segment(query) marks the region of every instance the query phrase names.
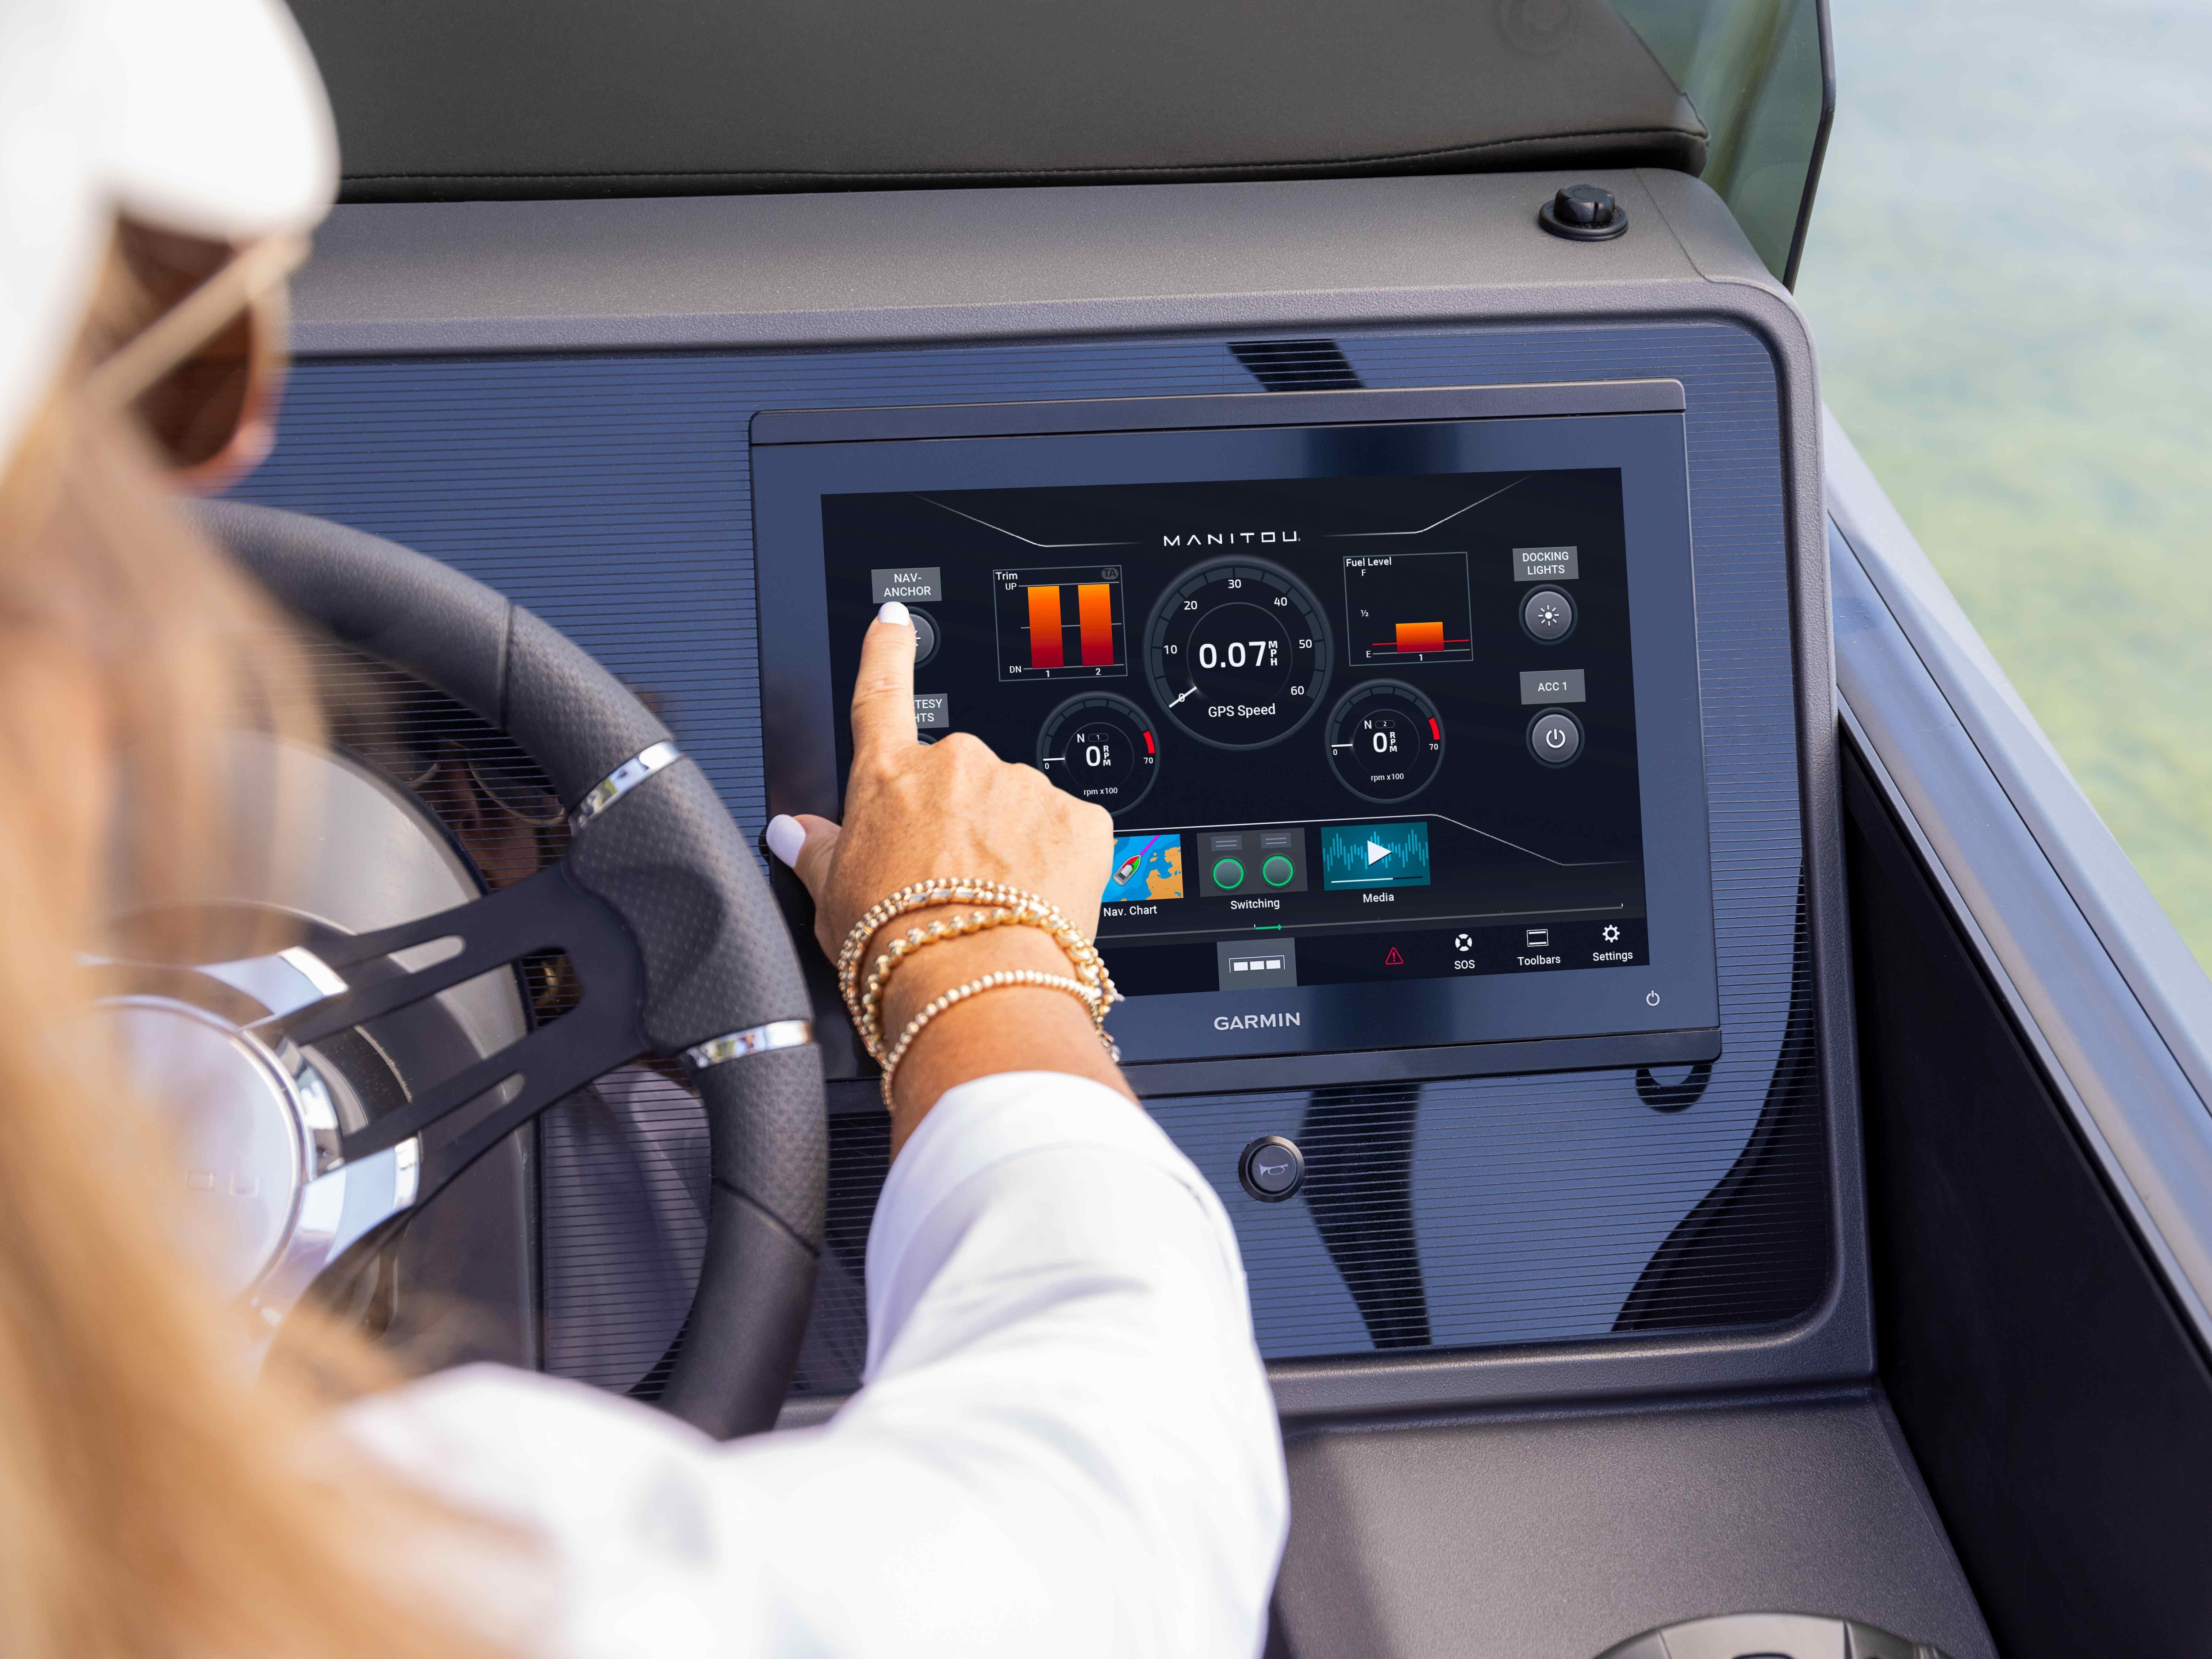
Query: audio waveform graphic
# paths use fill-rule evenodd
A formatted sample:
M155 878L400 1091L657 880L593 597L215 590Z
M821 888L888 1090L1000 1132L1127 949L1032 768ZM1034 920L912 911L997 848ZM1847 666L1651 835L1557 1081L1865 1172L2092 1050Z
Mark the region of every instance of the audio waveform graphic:
M1428 826L1425 822L1325 826L1322 829L1323 890L1358 888L1426 886L1431 883L1431 861Z

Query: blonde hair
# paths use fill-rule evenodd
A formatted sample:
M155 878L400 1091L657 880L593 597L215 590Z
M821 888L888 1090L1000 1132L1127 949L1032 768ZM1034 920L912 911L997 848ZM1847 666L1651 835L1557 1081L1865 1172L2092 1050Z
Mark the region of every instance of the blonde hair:
M483 1646L402 1578L441 1514L354 1460L327 1421L332 1395L376 1375L363 1344L338 1334L288 1347L251 1382L236 1320L190 1266L169 1215L159 1147L99 1056L68 1034L94 992L84 968L123 893L153 900L197 891L237 839L222 821L217 751L227 727L311 724L302 671L261 598L179 515L149 450L128 422L93 406L86 374L155 305L118 252L71 365L0 478L0 1650L9 1659L122 1659L122 1656L459 1656Z

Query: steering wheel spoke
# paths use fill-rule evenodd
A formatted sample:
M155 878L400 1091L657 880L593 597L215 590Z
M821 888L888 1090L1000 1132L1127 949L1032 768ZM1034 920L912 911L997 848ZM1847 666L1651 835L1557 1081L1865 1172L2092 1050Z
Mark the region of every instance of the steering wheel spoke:
M580 977L605 981L627 971L633 991L637 982L636 950L620 919L605 902L576 886L563 863L556 863L520 881L467 904L388 928L320 943L313 954L330 969L342 974L443 939L456 940L459 948L419 968L371 981L274 1016L254 1028L264 1037L307 1044L390 1013L538 951L560 950L567 953Z

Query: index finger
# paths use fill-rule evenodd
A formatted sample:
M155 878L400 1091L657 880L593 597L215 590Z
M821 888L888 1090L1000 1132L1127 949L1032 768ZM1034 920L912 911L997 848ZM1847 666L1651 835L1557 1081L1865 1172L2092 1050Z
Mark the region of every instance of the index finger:
M863 640L851 714L855 760L912 747L918 738L912 694L916 637L905 606L896 600L884 604Z

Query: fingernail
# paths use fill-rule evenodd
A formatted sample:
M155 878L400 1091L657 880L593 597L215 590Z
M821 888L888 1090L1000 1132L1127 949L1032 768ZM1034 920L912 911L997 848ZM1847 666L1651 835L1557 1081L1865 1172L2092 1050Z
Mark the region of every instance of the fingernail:
M771 819L766 828L765 839L770 852L787 866L793 867L805 839L805 829L793 817L787 815L778 815Z
M910 626L910 619L908 609L902 601L891 600L884 603L878 611L878 621L902 626Z

